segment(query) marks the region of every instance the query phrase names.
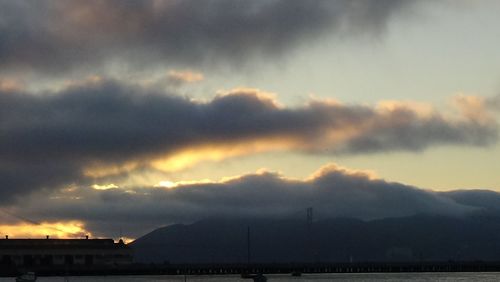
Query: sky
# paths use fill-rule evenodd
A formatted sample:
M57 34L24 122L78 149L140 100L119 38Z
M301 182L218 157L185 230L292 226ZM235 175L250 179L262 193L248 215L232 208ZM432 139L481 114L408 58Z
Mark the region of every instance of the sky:
M352 217L366 219L405 216L421 213L463 215L500 204L500 147L498 143L500 99L500 17L500 2L491 0L473 1L340 0L324 1L278 0L233 0L57 1L0 1L0 234L16 237L122 237L134 239L158 227L176 223L188 223L211 216L290 218L313 206L317 217Z

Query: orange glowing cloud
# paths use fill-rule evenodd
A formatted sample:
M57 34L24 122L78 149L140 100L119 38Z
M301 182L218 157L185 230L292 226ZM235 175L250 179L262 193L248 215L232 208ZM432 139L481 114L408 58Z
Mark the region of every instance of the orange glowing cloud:
M274 94L250 88L238 88L226 93L221 91L211 102L199 102L197 106L225 103L223 107L232 105L252 107L272 118L263 120L260 126L251 125L249 130L233 136L229 133L224 133L232 137L225 140L210 136L203 140L186 140L190 142L167 152L159 152L155 155L140 156L124 163L108 163L104 161L85 166L84 176L98 178L132 172L140 169L149 168L168 173L185 170L203 162L219 162L227 159L274 151L276 152L294 150L313 153L324 152L376 151L394 147L408 148L418 151L433 142L445 142L469 138L469 132L459 130L479 123L487 125L495 124L484 111L483 100L477 97L459 96L456 100L459 106L459 118L441 114L431 104L412 102L384 101L373 107L345 105L337 101L315 99L301 109L288 109L277 102ZM422 139L415 138L406 141L402 136L426 137ZM229 124L235 131L239 130L232 120ZM428 138L430 132L437 141ZM249 117L249 120L256 119L261 122L257 117ZM448 129L435 131L437 127ZM271 124L268 130L266 122ZM302 117L299 122L296 116ZM275 126L277 120L280 126ZM244 121L243 126L249 125ZM284 123L289 121L290 125Z
M172 182L174 181L165 180L161 181L156 185L154 187L166 188L171 189L179 187L191 185L212 184L219 183L218 181L214 181L209 179L203 179L199 180L190 180L180 181Z
M61 175L56 184L40 184L40 188L47 186L59 188L70 184L62 167L77 176L73 183L84 182L87 186L95 184L94 189L115 188L106 184L113 183L119 187L130 186L130 180L139 185L157 183L164 178L164 174L185 170L203 162L220 162L228 159L269 152L297 152L309 154L353 154L398 151L404 150L418 152L437 145L487 146L496 142L498 135L497 120L487 118L489 113L483 113L484 101L480 98L463 97L457 100L462 110L444 114L431 105L411 102L386 101L375 105L344 104L338 101L314 99L302 106L291 107L279 104L275 94L251 88L238 88L225 92L221 91L210 100L197 101L184 97L166 95L153 89L146 90L138 85L131 85L98 77L91 77L80 84L67 85L65 89L41 99L33 94L25 94L18 100L4 94L1 109L7 109L5 123L7 129L3 157L13 162L10 171L32 167L36 180L25 181L23 176L18 181L27 187L33 186L30 182L43 183L46 175ZM31 162L38 163L49 156L59 165L33 167ZM54 116L51 112L66 117L57 131L53 130ZM17 129L20 120L27 120L27 125ZM47 141L39 144L40 137ZM40 169L47 169L46 173L40 173Z
M185 70L187 71L181 71L171 70L170 72L169 70L167 77L169 81L176 83L192 83L202 81L204 78L203 74L198 72L191 71Z
M227 97L241 97L239 98L245 97L249 99L257 101L263 105L267 106L270 109L278 109L284 107L278 102L276 93L264 91L260 89L247 87L238 87L232 89L228 91L222 90L217 91L217 95L214 100L221 99Z
M430 117L435 114L435 110L433 106L427 103L418 102L412 101L401 101L387 100L378 102L375 108L378 113L383 114L388 114L395 111L406 110L410 111L422 118Z
M18 91L24 89L25 86L23 82L18 79L10 78L0 78L0 91L7 91L5 92Z
M167 172L173 172L183 170L191 167L201 162L207 161L216 162L231 158L243 156L256 153L261 153L269 151L276 151L285 150L297 146L298 140L276 137L278 138L263 140L243 140L238 143L218 144L208 145L184 149L166 157L157 159L151 162L150 165L156 169Z
M338 165L334 163L328 163L316 171L307 178L306 181L313 181L321 178L332 173L336 173L350 177L363 178L372 181L372 180L381 179L374 171L368 170L356 170L348 168Z
M487 107L486 103L486 99L484 97L468 95L460 94L453 97L452 103L459 111L465 118L476 121L480 123L487 123L492 121L493 119L490 112Z
M87 177L94 178L99 178L111 175L117 175L125 172L129 172L135 169L139 166L139 162L135 161L131 161L123 164L109 164L101 162L96 162L86 166L83 170L82 174Z

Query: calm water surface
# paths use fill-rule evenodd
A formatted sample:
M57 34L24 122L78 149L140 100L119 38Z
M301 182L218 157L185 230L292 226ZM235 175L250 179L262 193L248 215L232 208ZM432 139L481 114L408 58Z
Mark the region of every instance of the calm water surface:
M360 282L365 281L455 281L500 281L500 273L495 273L491 272L489 273L403 273L349 274L305 274L300 277L292 277L289 275L266 275L269 281L282 281L280 282L290 281L297 282L302 281L306 282L327 281L356 281ZM234 275L214 276L212 276L120 276L106 276L84 277L41 277L36 281L45 282L63 282L67 281L76 282L81 282L100 281L104 282L115 281L132 282L155 281L162 281L166 282L173 281L209 281L213 282L217 281L226 282L251 282L251 279L242 279L238 276ZM15 281L15 278L0 278L0 282L9 281Z

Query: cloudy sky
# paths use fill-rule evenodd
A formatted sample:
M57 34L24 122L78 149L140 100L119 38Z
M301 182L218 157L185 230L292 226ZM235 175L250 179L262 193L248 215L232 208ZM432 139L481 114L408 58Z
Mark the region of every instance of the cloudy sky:
M56 1L0 1L0 233L16 237L57 236L62 237L99 236L135 238L159 226L217 216L291 217L313 206L318 218L340 216L368 219L428 213L459 215L494 207L500 202L499 123L500 113L500 17L500 2L491 0L471 1L340 0L324 1L283 0L234 0Z

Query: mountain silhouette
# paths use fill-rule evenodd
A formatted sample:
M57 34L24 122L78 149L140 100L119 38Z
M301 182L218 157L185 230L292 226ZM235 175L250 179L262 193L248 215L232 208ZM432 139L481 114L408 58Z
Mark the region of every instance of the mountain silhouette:
M347 218L339 218L316 221L309 225L303 220L289 219L285 220L267 219L229 219L211 218L187 225L178 224L159 228L139 238L130 244L133 248L136 261L147 263L246 263L248 259L247 246L247 230L250 229L250 261L258 263L344 262L353 261L359 262L374 261L470 261L481 260L485 261L500 260L500 215L483 215L455 217L424 215L366 221Z

